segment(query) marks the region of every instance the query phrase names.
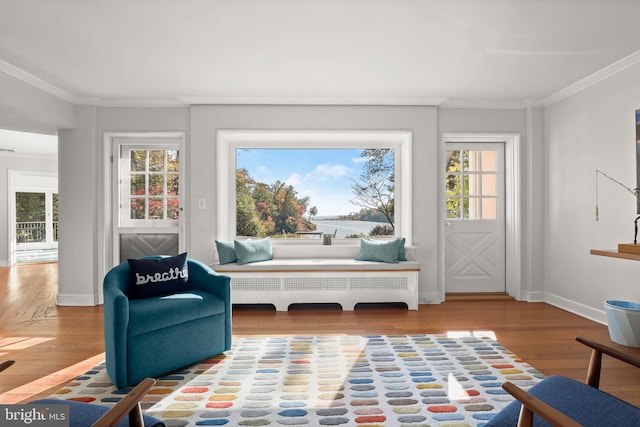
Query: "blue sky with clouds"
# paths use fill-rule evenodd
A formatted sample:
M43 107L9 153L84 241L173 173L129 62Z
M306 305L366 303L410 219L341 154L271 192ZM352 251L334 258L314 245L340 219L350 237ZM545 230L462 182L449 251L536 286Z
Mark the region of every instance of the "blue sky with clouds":
M352 180L357 178L360 174L363 160L360 156L361 149L251 149L236 150L236 168L246 168L253 179L262 183L272 184L279 180L293 186L300 198L308 196L311 201L309 207L316 206L318 210L318 216L339 215L359 211L360 207L356 206L349 202L353 197L351 186Z

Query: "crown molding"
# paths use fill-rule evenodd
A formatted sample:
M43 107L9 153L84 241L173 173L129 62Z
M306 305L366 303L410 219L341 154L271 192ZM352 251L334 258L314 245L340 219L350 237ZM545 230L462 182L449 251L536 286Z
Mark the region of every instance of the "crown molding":
M614 75L640 62L640 50L639 50L607 66L555 93L549 96L544 99L544 105L547 106L573 95Z
M525 101L526 108L527 107L544 107L545 105L544 99L529 99Z
M119 99L113 98L84 98L85 105L90 105L108 107L184 107L190 105L178 98L159 98L137 99L133 98L131 99L123 98Z
M471 109L523 109L529 106L528 101L509 101L487 100L474 100L454 99L450 99L440 105L440 108L453 108L462 109L466 108Z
M239 96L233 96L231 97L180 97L178 98L187 104L192 105L353 105L386 106L439 106L448 99L446 98L430 97L279 97L275 96L259 97L249 96L245 97Z
M253 97L231 96L229 97L183 97L160 99L144 99L86 98L78 98L76 104L81 105L89 105L109 107L181 107L193 105L349 105L378 106L440 106L447 98L395 97L274 97Z
M73 104L78 104L78 98L74 95L62 89L11 64L5 61L0 59L0 72L1 72L54 96Z

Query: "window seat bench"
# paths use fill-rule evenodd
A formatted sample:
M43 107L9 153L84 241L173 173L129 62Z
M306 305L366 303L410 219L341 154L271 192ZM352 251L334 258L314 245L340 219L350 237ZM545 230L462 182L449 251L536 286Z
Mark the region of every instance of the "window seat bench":
M274 259L241 265L235 263L210 265L214 270L231 277L232 304L273 304L278 311L287 311L290 304L303 303L339 303L343 310L354 310L357 303L405 303L410 310L418 310L418 277L421 265L416 261L411 260L394 263L360 261L353 258L276 258L274 252Z

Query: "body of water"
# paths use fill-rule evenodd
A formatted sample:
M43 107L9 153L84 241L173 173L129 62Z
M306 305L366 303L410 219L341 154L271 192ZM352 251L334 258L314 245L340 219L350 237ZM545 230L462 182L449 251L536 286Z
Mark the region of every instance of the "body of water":
M327 234L334 234L336 231L336 238L344 238L348 235L363 233L364 235L368 235L371 229L377 225L383 225L386 223L365 221L345 220L337 220L333 219L329 220L314 220L310 221L317 226L317 230Z

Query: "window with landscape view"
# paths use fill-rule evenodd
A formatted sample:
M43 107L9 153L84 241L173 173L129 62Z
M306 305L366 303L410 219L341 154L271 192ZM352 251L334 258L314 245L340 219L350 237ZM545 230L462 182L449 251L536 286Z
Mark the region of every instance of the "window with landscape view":
M152 224L176 225L180 214L179 187L179 167L180 161L178 148L172 149L123 146L121 154L122 160L123 177L120 181L121 188L120 219L120 224L128 226L148 226Z
M394 179L395 161L394 150L390 148L341 149L337 148L237 148L236 153L236 236L286 238L316 238L324 234L330 234L337 238L360 238L368 236L394 236Z
M223 208L219 210L219 233L229 238L270 237L275 241L302 242L331 235L338 239L359 239L365 237L400 237L410 229L409 210L400 202L405 191L410 191L410 144L410 134L406 132L336 133L328 132L220 131L218 149L218 171L221 182L228 180L230 192L220 191L218 203Z

